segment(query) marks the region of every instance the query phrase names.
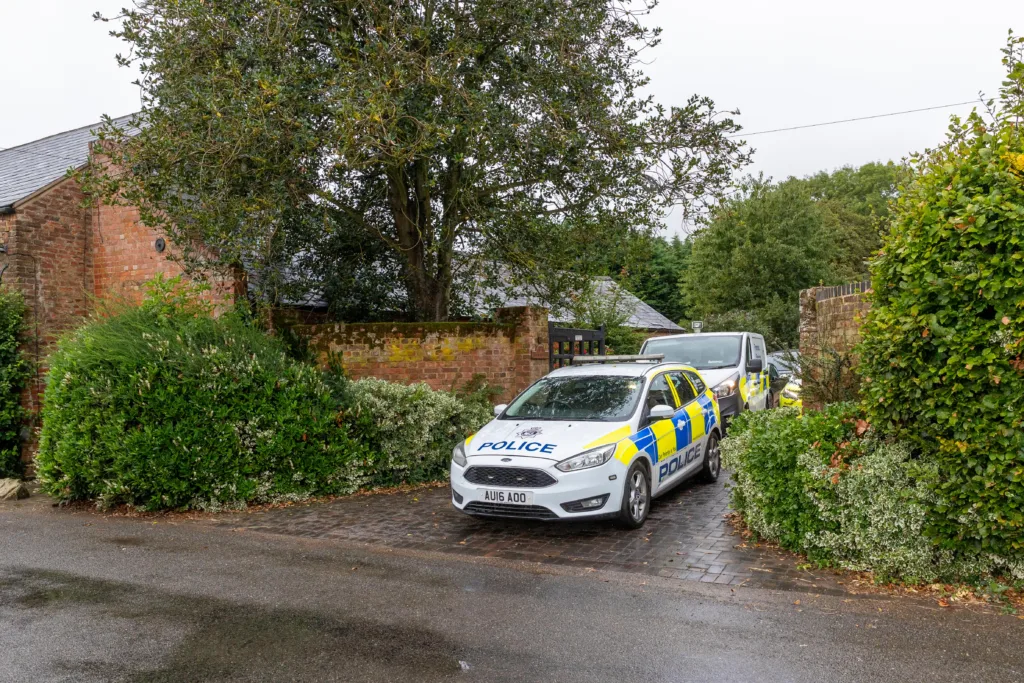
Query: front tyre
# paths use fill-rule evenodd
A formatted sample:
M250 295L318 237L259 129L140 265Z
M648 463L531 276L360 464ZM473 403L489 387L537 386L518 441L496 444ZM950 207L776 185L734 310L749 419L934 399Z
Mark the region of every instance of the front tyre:
M622 505L619 515L619 524L625 528L634 529L641 527L645 522L649 512L651 501L651 489L648 469L641 461L637 461L631 467L627 473Z
M719 440L717 433L711 433L708 438L705 454L700 477L703 482L708 483L712 483L716 482L721 471L721 456Z

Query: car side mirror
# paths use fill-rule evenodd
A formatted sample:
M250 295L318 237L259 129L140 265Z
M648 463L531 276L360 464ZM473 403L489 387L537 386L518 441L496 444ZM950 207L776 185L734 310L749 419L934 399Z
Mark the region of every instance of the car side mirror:
M762 372L763 368L763 363L762 359L758 358L754 358L747 361L747 372L754 373L758 373Z
M649 420L652 422L659 421L665 419L670 418L674 415L675 411L673 407L666 405L657 405L650 409Z
M501 415L505 411L508 406L507 404L499 404L494 406L493 410L496 417Z

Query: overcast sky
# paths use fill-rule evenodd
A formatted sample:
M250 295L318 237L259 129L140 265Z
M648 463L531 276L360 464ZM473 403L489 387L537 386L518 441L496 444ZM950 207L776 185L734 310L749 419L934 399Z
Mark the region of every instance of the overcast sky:
M1001 79L1000 53L1009 27L1024 33L1024 3L1020 0L903 0L844 2L833 0L734 0L727 2L663 0L650 19L664 28L663 44L647 55L653 92L664 105L683 103L690 94L709 95L724 109L739 108L745 133L933 106L975 99L979 90L994 95ZM101 114L122 115L139 108L133 73L117 67L114 55L126 47L106 34L110 26L92 21L92 12L116 13L126 0L0 0L0 104L0 147L7 147L98 121ZM779 178L876 160L896 159L941 141L951 112L967 113L969 106L806 130L748 137L756 152L751 170Z

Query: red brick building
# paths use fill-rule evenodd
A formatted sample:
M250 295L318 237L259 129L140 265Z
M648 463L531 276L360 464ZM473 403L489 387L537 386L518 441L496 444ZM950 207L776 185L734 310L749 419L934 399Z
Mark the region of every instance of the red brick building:
M160 234L140 223L137 209L101 204L88 208L80 185L67 172L101 160L92 155L93 132L100 124L95 124L0 151L0 284L20 290L28 306L28 338L24 349L37 368L23 401L28 411L37 412L43 388L47 354L55 340L90 314L99 302L120 297L139 299L142 283L161 273L171 276L181 273L180 266L167 259L170 249ZM215 297L229 299L235 294L234 282L222 279L215 283Z

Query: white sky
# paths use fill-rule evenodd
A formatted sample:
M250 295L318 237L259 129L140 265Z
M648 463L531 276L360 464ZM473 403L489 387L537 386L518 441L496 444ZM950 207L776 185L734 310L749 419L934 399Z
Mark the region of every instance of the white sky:
M652 90L663 105L680 104L692 93L711 96L722 109L738 108L746 132L892 112L972 100L980 90L994 96L1002 75L999 52L1011 27L1024 34L1024 3L1020 0L974 0L967 4L950 0L773 0L734 0L727 2L663 0L650 20L664 28L663 43L648 55ZM93 11L115 14L128 0L0 0L0 26L5 27L0 45L0 147L7 147L98 121L101 114L122 115L139 108L134 74L117 66L113 56L127 47L107 35L110 26L91 20ZM779 178L876 160L897 159L942 140L950 112L966 113L970 106L749 138L756 151L751 170ZM679 230L678 220L672 217L670 230Z

